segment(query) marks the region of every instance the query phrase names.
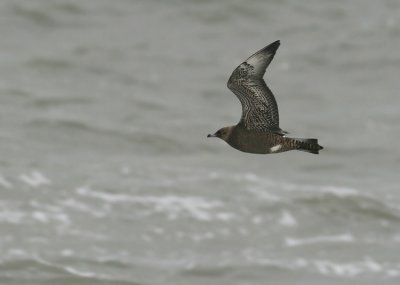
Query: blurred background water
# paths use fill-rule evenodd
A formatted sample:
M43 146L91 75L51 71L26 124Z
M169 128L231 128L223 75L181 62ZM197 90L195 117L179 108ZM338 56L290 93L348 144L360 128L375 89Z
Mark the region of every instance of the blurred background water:
M400 135L399 91L400 2L396 0L312 1L272 1L94 0L15 1L2 0L0 9L0 284L193 284L308 284L400 284L400 195L399 191ZM239 120L241 108L238 100L225 86L233 69L254 52L277 39L282 43L265 79L277 97L282 128L299 137L317 137L325 148L319 156L294 151L276 155L254 155L238 152L221 141L206 138L207 134Z

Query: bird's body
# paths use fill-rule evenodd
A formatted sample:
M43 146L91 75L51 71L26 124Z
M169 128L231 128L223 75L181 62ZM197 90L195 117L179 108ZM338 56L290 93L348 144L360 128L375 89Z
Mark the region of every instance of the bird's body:
M320 149L316 139L306 139L292 138L271 132L266 132L251 130L249 130L240 125L223 128L230 134L224 140L231 146L236 149L247 153L264 154L276 153L283 152L295 149L302 150L313 153L317 153Z
M253 55L235 69L228 81L228 87L238 98L242 105L242 115L241 119L237 125L223 128L219 130L213 135L208 135L208 137L219 137L225 141L234 148L244 152L260 154L265 154L282 152L295 149L317 154L322 147L318 143L317 139L290 138L285 136L286 133L279 126L279 116L277 104L275 98L263 79L263 76L267 67L272 60L281 42L276 41Z

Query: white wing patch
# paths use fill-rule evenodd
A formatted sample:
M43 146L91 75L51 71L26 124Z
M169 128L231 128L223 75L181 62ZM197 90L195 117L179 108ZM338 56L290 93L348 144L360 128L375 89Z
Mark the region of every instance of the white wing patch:
M279 144L277 145L276 145L270 148L270 150L272 153L276 152L282 148L282 146L283 145Z

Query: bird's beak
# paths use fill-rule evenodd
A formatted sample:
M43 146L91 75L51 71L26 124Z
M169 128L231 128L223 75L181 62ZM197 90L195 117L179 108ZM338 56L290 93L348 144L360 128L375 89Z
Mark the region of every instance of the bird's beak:
M208 133L207 138L213 137L216 137L216 135L214 134L209 134Z

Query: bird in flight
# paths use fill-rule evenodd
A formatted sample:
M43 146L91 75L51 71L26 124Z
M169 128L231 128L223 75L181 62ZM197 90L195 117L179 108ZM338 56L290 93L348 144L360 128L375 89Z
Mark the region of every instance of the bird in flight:
M279 116L277 104L273 94L263 79L266 69L272 60L280 44L279 39L255 53L242 63L234 70L227 83L228 88L237 96L241 103L242 107L242 115L238 124L234 126L223 127L213 134L210 134L206 137L217 137L225 141L231 146L236 149L244 152L260 154L266 154L283 152L291 150L298 150L318 154L323 147L318 144L318 140L314 138L291 138L286 136L287 132L283 131L279 126Z

